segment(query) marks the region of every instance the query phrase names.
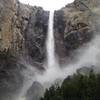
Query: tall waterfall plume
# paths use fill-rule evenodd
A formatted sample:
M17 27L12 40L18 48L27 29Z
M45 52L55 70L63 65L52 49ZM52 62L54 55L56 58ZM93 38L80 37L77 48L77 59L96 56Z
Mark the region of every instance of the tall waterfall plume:
M49 19L48 26L48 32L46 44L47 54L47 65L49 68L54 66L58 63L57 62L55 55L55 46L54 33L53 29L54 21L54 11L50 11Z

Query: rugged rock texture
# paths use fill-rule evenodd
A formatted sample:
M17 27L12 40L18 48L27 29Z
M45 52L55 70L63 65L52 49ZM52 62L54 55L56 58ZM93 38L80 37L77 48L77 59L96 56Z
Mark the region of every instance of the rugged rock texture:
M56 50L59 60L61 63L65 63L67 61L65 60L69 58L73 59L72 53L80 47L84 45L89 42L92 38L94 33L98 32L97 31L97 23L96 19L99 19L99 14L97 13L100 9L100 1L98 0L75 0L74 3L68 5L60 10L55 12L54 25L55 42L56 46Z
M30 16L29 22L25 31L25 46L27 50L28 55L36 62L44 63L43 62L44 58L45 60L46 52L46 47L45 45L48 26L48 19L49 15L48 15L49 13L44 11L40 8L38 8L35 14L33 10L33 14L32 12Z
M31 12L32 14L33 8L27 5L22 4L17 1L16 2L15 10L16 8L15 13L12 20L12 32L13 36L12 34L11 50L15 53L19 54L23 54L25 50L24 51L25 47L25 37L24 39L25 30L27 27L29 20Z
M5 47L6 49L11 47L12 37L13 33L12 35L12 20L15 13L15 9L16 1L14 0L9 0L9 3L8 0L0 0L0 50L4 49Z
M48 25L49 12L44 11L42 8L38 7L32 7L28 5L21 4L19 1L15 0L0 0L0 100L15 100L15 98L17 99L19 95L21 95L20 91L23 87L23 83L25 78L26 78L23 73L27 68L29 66L25 66L25 64L22 64L19 58L23 58L27 61L26 63L32 62L33 66L36 66L36 68L40 68L44 67L42 65L45 59L45 44L46 36Z
M24 56L28 55L31 60L32 58L32 63L34 60L34 63L43 63L43 62L45 58L45 44L46 36L48 25L49 12L44 11L42 8L38 7L32 7L28 5L25 5L18 2L20 1L14 0L9 0L9 3L8 0L0 0L0 50L3 51L5 49L9 49L15 54L23 56L24 54Z

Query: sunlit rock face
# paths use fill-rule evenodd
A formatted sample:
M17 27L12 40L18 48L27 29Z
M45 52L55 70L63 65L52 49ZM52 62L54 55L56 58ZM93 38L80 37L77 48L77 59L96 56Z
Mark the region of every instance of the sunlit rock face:
M49 12L44 11L42 8L38 7L34 7L27 5L21 4L19 1L15 0L9 0L9 2L6 0L0 0L0 34L0 50L9 49L15 54L22 56L24 56L28 55L32 62L34 61L34 63L37 62L35 65L38 65L39 63L43 63L43 62L45 58L45 44L46 36L48 25Z
M55 42L56 48L56 52L58 56L59 60L62 64L66 63L68 60L69 59L73 59L73 55L74 51L85 45L87 43L93 38L93 34L95 33L96 35L97 31L97 26L99 26L95 24L97 24L96 19L99 18L96 9L100 9L98 4L99 2L99 0L91 0L93 1L87 0L82 0L84 1L79 0L75 0L74 3L68 5L60 10L55 12L54 25Z
M15 15L13 20L14 20L13 24L14 23L13 27L14 31L14 38L12 43L13 45L12 49L14 50L12 51L19 52L17 53L25 56L29 55L27 56L30 58L27 58L33 61L36 66L40 66L41 62L42 64L45 58L45 44L46 36L48 25L49 12L44 11L42 8L38 7L33 7L26 5L22 4L18 2L17 5L16 17ZM16 51L17 50L19 51Z
M13 33L12 35L12 19L15 13L15 7L16 1L14 0L9 0L9 3L8 0L0 0L0 50L2 50L2 49L11 47L12 37Z

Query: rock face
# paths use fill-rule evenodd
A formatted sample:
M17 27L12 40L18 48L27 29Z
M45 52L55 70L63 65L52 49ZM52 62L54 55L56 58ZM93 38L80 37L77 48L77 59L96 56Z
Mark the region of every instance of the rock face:
M24 76L23 76L21 71L22 71L24 67L25 66L19 63L18 62L17 58L15 56L14 57L10 51L2 51L4 52L0 52L0 99L3 100L14 100L15 96L18 96L20 92L20 90L23 86L23 82Z
M24 69L27 73L26 69L27 70L29 66L25 66L25 65L19 62L19 57L23 57L31 64L36 66L36 68L40 68L44 67L42 65L46 57L46 49L45 45L47 33L48 26L49 12L43 10L42 8L38 7L34 7L27 5L21 4L19 1L15 0L0 0L0 100L14 100L15 96L19 95L20 91L23 87L23 82L26 77L24 74ZM75 0L74 3L70 4L58 11L55 11L54 20L54 30L56 54L57 54L59 61L62 64L66 63L69 57L69 59L73 57L72 53L79 48L87 43L92 39L94 34L100 33L100 4L100 0ZM44 92L43 91L43 87L37 82L36 81L28 91L27 90L26 96L28 100L33 100L39 99L38 93ZM87 68L83 68L85 69L79 69L78 71L79 73L83 71L87 73L91 70ZM16 56L14 57L8 54L10 53ZM30 71L28 73L30 76Z
M44 60L46 55L45 54L46 50L45 45L48 26L48 19L49 15L48 15L49 13L42 10L40 9L42 8L38 9L37 10L35 14L33 10L33 12L30 17L29 22L25 31L25 46L27 50L28 55L36 62L43 63L43 59Z
M59 60L62 64L66 62L72 55L72 52L76 50L87 43L93 38L93 34L97 32L97 26L98 26L96 21L97 17L99 20L98 13L97 13L100 9L100 1L98 0L75 0L74 3L68 5L60 10L55 12L54 25L55 42L56 48L56 52L58 56Z
M33 84L27 92L26 95L27 100L40 100L40 97L42 97L44 93L44 89L42 85L40 83L36 82L33 83Z
M5 48L10 48L11 47L12 37L12 20L15 13L15 9L16 1L14 0L9 0L9 2L6 0L0 0L0 50L1 50Z
M29 60L31 63L32 61L33 67L35 64L36 68L40 68L44 67L42 65L45 59L45 46L46 36L48 25L49 12L43 10L42 8L38 7L34 7L27 5L21 4L19 1L15 0L0 0L0 100L15 100L15 98L18 99L18 96L21 95L21 90L23 87L25 77L26 78L24 74L24 70L28 70L27 69L28 66L26 66L19 61L19 58L23 57L29 64ZM11 56L10 54L11 52Z
M30 57L29 58L33 60L34 62L41 63L44 61L45 57L45 44L46 36L48 25L49 12L44 11L42 8L38 7L32 7L28 5L25 5L20 3L16 0L9 0L9 3L8 0L0 0L0 50L3 51L5 49L10 49L12 52L22 56L26 54Z

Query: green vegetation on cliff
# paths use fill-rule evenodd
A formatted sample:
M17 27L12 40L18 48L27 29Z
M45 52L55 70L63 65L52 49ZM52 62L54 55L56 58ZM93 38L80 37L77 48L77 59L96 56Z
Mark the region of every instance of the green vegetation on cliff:
M76 74L72 76L67 77L62 84L61 87L57 86L53 86L46 90L46 91L43 98L40 99L43 100L100 100L100 74L94 74L92 70L89 75L85 76L85 75Z

